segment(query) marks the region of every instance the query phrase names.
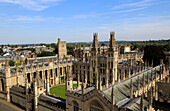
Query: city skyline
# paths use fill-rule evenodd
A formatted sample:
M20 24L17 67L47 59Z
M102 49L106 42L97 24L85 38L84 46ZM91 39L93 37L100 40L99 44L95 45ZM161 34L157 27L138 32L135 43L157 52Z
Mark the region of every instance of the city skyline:
M57 38L69 42L88 42L92 40L92 34L95 32L99 33L98 41L108 41L109 37L108 32L115 31L117 40L131 40L135 41L146 40L153 40L168 39L170 34L169 29L170 31L170 1L166 0L163 1L159 0L122 0L118 1L106 0L108 1L100 0L102 1L92 0L80 1L76 0L72 1L64 0L0 0L0 32L1 40L0 44L24 44L47 43L55 43L57 40Z

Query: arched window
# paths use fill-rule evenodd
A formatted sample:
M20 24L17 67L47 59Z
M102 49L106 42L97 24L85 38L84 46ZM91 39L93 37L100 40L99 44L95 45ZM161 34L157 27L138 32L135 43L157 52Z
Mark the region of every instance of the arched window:
M93 101L90 105L90 111L104 111L104 110L101 104L97 101Z
M73 101L73 111L79 111L79 106L77 102L75 101Z

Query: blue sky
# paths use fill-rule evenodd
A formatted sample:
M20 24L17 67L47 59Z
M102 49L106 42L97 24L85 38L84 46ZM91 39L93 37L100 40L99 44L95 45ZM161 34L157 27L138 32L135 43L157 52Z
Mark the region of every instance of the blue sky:
M39 43L52 43L57 42L58 37L68 42L76 42L80 41L84 42L92 41L92 33L97 32L99 36L99 41L105 41L109 40L109 35L110 31L116 31L116 40L148 40L152 39L156 40L161 39L166 39L170 38L170 0L0 0L0 44L12 44Z

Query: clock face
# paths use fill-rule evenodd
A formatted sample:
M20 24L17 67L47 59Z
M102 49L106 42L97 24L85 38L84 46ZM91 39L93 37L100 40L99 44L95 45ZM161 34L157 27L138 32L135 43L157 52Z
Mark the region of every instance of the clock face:
M62 45L62 48L66 47L64 46L66 45Z

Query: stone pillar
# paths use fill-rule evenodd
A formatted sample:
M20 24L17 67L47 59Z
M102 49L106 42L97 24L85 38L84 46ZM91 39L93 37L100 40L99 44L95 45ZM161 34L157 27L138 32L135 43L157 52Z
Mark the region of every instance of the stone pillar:
M37 61L36 70L36 78L40 77L39 76L39 65Z
M114 79L115 73L114 75L115 69L112 69L112 84L116 83L115 82L115 77Z
M83 46L83 56L82 60L85 61L85 46Z
M50 94L49 81L49 79L47 77L46 88L47 94Z
M43 58L42 67L42 80L45 81L45 69L44 60Z
M133 74L131 75L135 75L136 71L135 73L135 67L133 65L132 68Z
M105 79L106 85L106 89L108 86L108 58L107 56L106 67L106 79L105 77L106 81Z
M123 66L122 68L123 80L125 80L125 70Z
M141 63L139 63L139 67L138 68L139 72L141 72Z
M79 90L80 86L80 75L78 70L77 77L77 87Z
M151 80L153 86L153 73L151 69Z
M120 70L118 70L118 82L120 82Z
M145 75L143 73L143 80L142 84L143 88L143 93L145 93Z
M18 71L18 65L16 65L16 78L17 86L19 86L19 82Z
M30 77L30 83L32 83L33 76L32 78L33 72L33 64L31 62L30 66L31 70Z
M64 82L65 82L66 75L67 69L67 67L64 67L63 70ZM64 70L65 70L65 71L64 72Z
M151 67L153 67L153 58L152 60Z
M26 111L28 111L28 81L26 77L25 79L25 89L26 95L25 93L26 99L25 106L26 104L25 108L26 106Z
M5 92L7 93L6 98L9 103L10 101L10 87L11 83L10 76L10 67L8 63L8 61L6 58L5 67L5 87L6 91Z
M162 67L160 65L160 69L159 80L162 80Z
M38 82L34 81L34 91L33 89L34 93L34 111L38 110L37 109L38 103L38 94L37 83Z
M146 71L147 67L147 58L144 63L144 68Z
M148 60L148 65L147 63L148 66L148 70L150 66L149 61Z
M95 68L96 80L96 89L100 88L99 87L98 85L99 81L98 83L99 79L98 74L99 65L98 67L99 63L98 65L97 55L95 59L97 60L95 60L96 64Z
M128 67L128 78L130 78L131 74L131 70L129 65Z
M138 75L137 83L138 95L139 97L140 93L140 91L139 93L140 89L140 80Z
M158 83L156 81L155 86L155 100L158 101Z
M59 82L59 84L61 84L61 80L60 73L60 67L58 65L57 70L57 75Z
M101 74L100 72L99 81L99 86L100 84L99 89L102 90L102 83Z
M90 64L89 69L90 67L89 71L90 75L89 73L90 78L89 76L90 81L89 79L90 83L90 87L91 86L93 81L92 82L93 75L92 77L93 74L92 69L93 71L92 66L92 61L90 56Z
M115 96L114 92L115 94L114 89L114 85L112 85L111 100L113 106L112 107L112 111L114 111L115 101Z
M85 78L84 82L85 80L85 86L84 84L85 88L87 84L87 78L88 66L86 64L85 69Z
M130 98L133 98L133 83L131 78L130 87Z
M150 109L149 107L150 111L152 108L153 99L153 95L152 92L153 94L152 88L151 86L150 93L150 94L149 98L150 96L149 101L149 105Z
M144 96L143 98L144 94L142 94L140 104L140 111L144 111Z
M155 76L156 76L155 80L156 78L155 82L157 82L158 78L158 75L155 67Z

